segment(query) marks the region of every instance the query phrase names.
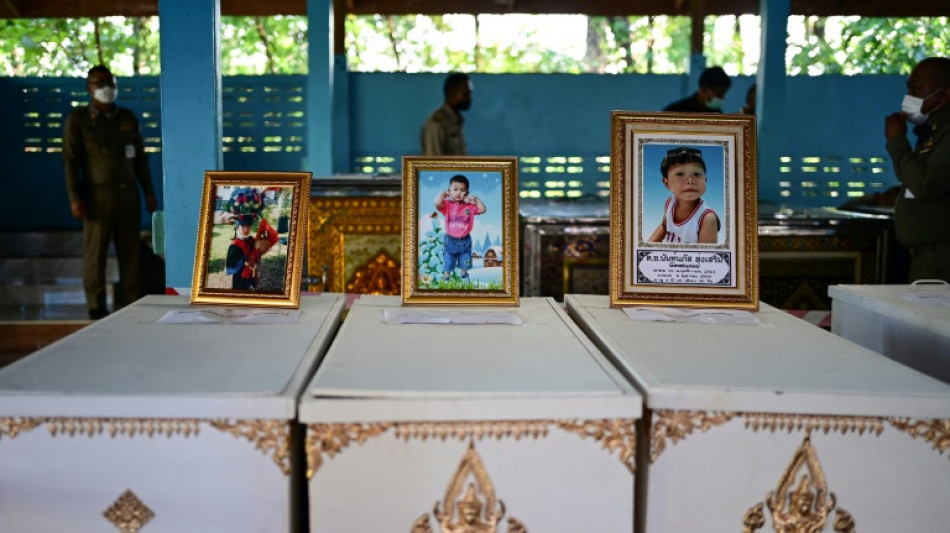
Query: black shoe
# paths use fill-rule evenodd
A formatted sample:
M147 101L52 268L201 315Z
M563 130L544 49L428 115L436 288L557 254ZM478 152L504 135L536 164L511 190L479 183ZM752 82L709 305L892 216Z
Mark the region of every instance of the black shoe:
M109 315L108 311L104 309L89 309L89 312L88 312L90 320L98 320L104 318Z

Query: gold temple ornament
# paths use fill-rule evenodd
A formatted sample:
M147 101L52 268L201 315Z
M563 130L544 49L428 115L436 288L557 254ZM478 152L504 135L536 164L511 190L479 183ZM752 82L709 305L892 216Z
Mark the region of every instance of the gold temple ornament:
M496 498L493 485L483 464L474 447L474 442L470 441L469 446L448 485L442 501L436 501L432 513L439 526L441 533L496 533L499 521L504 517L506 510L502 501ZM428 514L423 514L411 526L410 533L426 533L432 531ZM507 531L511 533L523 533L527 530L522 523L510 516Z
M310 199L310 218L307 242L307 274L312 280L308 286L309 291L358 293L365 289L363 279L357 279L356 273L369 268L378 274L381 266L387 276L394 274L401 277L401 268L397 260L394 272L387 261L381 265L376 264L380 255L390 258L401 258L401 200L397 197L359 198L315 197Z
M836 507L836 497L829 490L815 450L810 441L810 434L806 433L805 437L779 481L776 490L768 492L764 504L770 510L773 530L777 533L821 533L832 510L836 511L833 526L837 533L855 533L855 520L846 510ZM758 502L746 512L743 518L743 533L753 533L766 525L766 519L763 508L763 502Z
M122 533L136 533L142 529L155 515L153 511L147 506L129 489L126 489L110 507L103 512L103 516L111 523Z

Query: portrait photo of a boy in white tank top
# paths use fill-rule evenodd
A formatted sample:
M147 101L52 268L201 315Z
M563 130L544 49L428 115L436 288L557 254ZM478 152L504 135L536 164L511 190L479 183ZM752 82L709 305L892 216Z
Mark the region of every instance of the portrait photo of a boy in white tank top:
M663 185L670 192L663 205L663 214L660 222L646 241L674 244L720 243L719 234L721 223L716 211L703 198L707 191L707 171L706 162L700 149L686 146L677 146L667 151L660 164Z

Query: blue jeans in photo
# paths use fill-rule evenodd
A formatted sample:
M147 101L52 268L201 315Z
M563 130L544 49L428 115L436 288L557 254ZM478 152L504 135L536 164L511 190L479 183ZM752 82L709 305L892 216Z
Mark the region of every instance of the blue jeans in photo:
M472 267L472 240L470 235L461 238L457 238L446 235L444 238L443 256L444 262L443 270L447 277L454 271L456 267L463 271L463 279L467 276L466 272Z

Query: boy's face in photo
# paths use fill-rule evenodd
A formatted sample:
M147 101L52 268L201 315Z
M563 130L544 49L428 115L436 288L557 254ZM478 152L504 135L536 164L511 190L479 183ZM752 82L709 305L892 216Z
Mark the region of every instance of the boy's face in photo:
M251 232L251 225L247 224L242 224L238 226L239 231L239 235L243 238L250 236Z
M449 190L449 194L452 200L456 202L460 202L464 200L467 196L468 192L468 188L461 182L454 181L450 183Z
M678 200L685 201L695 201L700 199L706 190L706 175L702 165L690 162L691 163L674 164L668 169L667 176L663 178L664 184Z

